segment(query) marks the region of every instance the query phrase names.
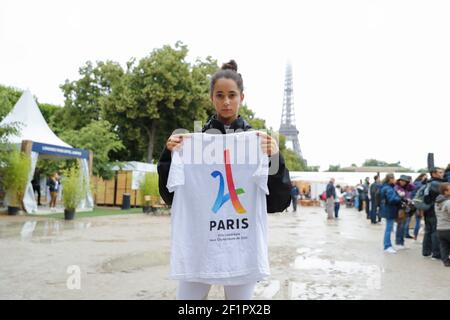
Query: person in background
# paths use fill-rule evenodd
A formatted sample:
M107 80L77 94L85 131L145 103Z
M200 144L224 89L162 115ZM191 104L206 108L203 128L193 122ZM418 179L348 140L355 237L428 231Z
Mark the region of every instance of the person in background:
M40 178L40 173L38 169L36 169L34 174L33 179L31 182L33 188L33 192L36 193L36 191L38 196L37 203L38 201L38 206L41 206L41 197Z
M404 242L404 233L406 220L411 204L412 197L412 193L415 189L414 185L411 182L411 176L401 175L396 184L394 188L395 190L401 198L401 206L399 209L397 220L396 241L396 249L399 250L405 249Z
M435 199L439 196L440 192L440 184L446 181L443 179L444 173L444 169L436 167L431 170L431 179L427 183L429 186L429 191L428 195L424 197L425 203L431 205L430 209L424 211L425 225L425 231L424 238L422 244L422 254L425 258L431 256L432 259L441 259L440 252L440 248L439 239L437 231L437 220L435 210Z
M380 178L378 175L374 176L374 181L370 186L369 190L371 206L370 204L370 215L372 225L377 223L377 219L378 217L378 222L381 222L380 207L380 203L381 201L380 196L380 192L382 184L381 183Z
M363 197L366 214L367 219L370 219L370 203L369 194L370 178L368 177L367 176L363 184Z
M398 216L398 212L401 205L401 196L396 192L394 188L395 184L395 176L392 174L387 174L385 178L383 179L380 193L381 203L381 213L382 217L386 219L386 226L384 236L384 252L394 254L397 252L393 247L391 241L391 234L393 229L394 223Z
M353 188L352 192L353 194L353 202L354 208L357 208L359 212L360 211L359 208L359 197L360 199L359 194L358 188L359 184L357 187Z
M364 196L364 189L361 179L360 182L356 187L356 190L358 194L358 205L357 207L359 212L363 210Z
M48 181L48 184L50 192L51 199L50 202L50 207L51 211L55 211L56 209L56 204L59 188L60 185L57 172L54 172Z
M326 209L327 215L328 213L327 219L333 219L333 215L334 211L335 203L334 201L336 197L336 190L334 185L335 179L331 178L326 188Z
M335 189L335 192L336 196L334 202L335 202L334 206L335 218L337 219L339 218L340 202L343 196L340 185L337 185Z
M416 208L414 212L415 218L414 234L413 239L416 241L420 230L421 222L423 215L423 210L417 209ZM428 178L426 173L422 173L417 177L413 183L415 185L415 189L412 193L413 200L417 192L421 187L427 183L427 178ZM407 220L405 227L405 238L409 238L409 228L406 226L409 226L410 221L411 217L410 216Z
M445 267L450 267L450 207L450 183L442 183L440 186L440 195L436 199L435 206L435 210L437 221L437 230L440 242L440 248L441 258L443 262Z
M450 162L445 170L444 175L444 180L447 180L445 181L450 183Z
M294 212L298 211L297 210L297 205L299 194L299 190L295 184L296 183L292 183L291 194L292 203Z

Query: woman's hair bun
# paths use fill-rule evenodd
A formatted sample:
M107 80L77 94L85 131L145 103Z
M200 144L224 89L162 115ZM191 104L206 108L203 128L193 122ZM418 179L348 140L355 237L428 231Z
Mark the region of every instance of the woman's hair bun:
M221 68L222 70L226 70L229 69L234 71L237 72L238 68L237 64L234 60L230 60L229 62L223 64Z

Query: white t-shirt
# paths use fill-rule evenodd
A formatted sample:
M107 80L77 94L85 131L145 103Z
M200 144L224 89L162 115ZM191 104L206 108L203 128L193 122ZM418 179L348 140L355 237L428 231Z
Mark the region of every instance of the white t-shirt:
M173 152L167 187L170 192L175 192L171 210L172 228L171 261L171 279L226 285L239 285L261 280L270 274L268 258L266 194L269 194L267 183L268 175L268 157L262 153L259 137L253 131L223 135L195 133L185 140L181 150Z

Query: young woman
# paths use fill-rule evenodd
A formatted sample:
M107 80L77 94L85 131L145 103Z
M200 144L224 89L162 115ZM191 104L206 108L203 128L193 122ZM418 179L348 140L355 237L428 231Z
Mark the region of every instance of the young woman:
M397 220L396 241L396 246L397 250L405 249L404 242L405 234L405 230L409 229L409 223L408 216L410 208L410 204L412 199L412 193L415 189L414 185L410 183L411 181L411 176L401 175L396 184L394 188L399 195L401 196L402 200L402 205L399 209Z
M51 198L50 203L50 208L52 211L56 210L56 204L59 188L59 184L58 173L54 172L56 173L53 173L48 182L50 193Z
M230 130L250 130L251 126L239 115L239 110L244 98L244 89L242 76L237 71L237 65L235 61L231 60L212 76L210 87L210 98L216 112L205 125L202 131L217 129L224 135ZM267 212L282 212L290 205L291 195L290 196L291 184L288 171L285 166L284 159L279 153L277 141L268 135L259 132L261 139L261 145L264 153L271 157L275 156L279 157L279 166L276 174L268 176L268 188L270 193L267 197ZM160 194L167 204L172 204L174 193L170 193L166 187L171 163L171 152L181 147L185 136L181 135L172 135L168 139L159 161L158 166ZM177 299L205 299L212 285L205 283L180 281L177 293ZM224 285L226 299L251 299L256 283L252 282L244 285L232 286Z

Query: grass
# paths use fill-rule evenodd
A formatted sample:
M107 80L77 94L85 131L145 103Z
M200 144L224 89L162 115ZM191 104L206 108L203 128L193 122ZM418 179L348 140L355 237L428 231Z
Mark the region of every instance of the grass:
M87 218L105 216L115 215L134 214L142 214L142 208L134 208L127 210L121 210L120 208L112 207L95 207L93 211L87 212L75 212L75 219L82 218ZM53 213L55 214L41 215L30 215L28 216L45 217L57 219L64 219L64 213Z

